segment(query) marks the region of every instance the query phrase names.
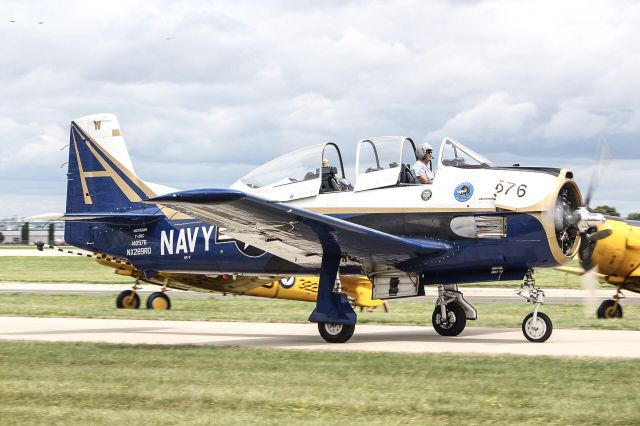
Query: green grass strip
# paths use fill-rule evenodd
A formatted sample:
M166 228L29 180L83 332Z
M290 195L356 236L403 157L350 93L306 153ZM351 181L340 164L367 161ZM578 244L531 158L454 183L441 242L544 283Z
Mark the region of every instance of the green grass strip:
M105 283L132 283L132 279L114 274L114 269L98 264L95 260L84 257L48 256L0 256L0 281L37 282ZM543 288L581 288L579 277L551 269L540 268L536 270L535 277L538 285ZM472 286L505 287L517 288L522 281L503 281L499 282L476 283ZM601 288L610 288L614 294L613 287L606 284L601 284ZM579 266L578 261L571 261L570 266Z
M35 256L0 256L0 281L35 282L57 282L80 283L108 283L113 284L133 282L132 278L118 275L114 273L115 269L98 264L95 260L84 257L48 256L39 257Z
M442 424L449 425L472 424L510 425L549 424L574 425L597 424L637 424L640 374L635 361L478 356L342 353L199 347L165 347L94 344L51 344L20 342L3 342L0 346L0 416L4 425L47 424L83 425L118 424L263 424L270 425L293 424L317 425L336 424Z

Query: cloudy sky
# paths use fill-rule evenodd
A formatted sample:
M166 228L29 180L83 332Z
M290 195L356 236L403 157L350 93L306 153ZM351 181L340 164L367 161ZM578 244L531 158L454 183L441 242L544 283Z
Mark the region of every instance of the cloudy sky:
M499 164L545 165L573 168L583 191L587 188L601 140L607 140L612 157L591 203L613 205L623 214L640 211L640 195L630 190L640 183L640 3L633 1L238 1L2 1L0 11L0 218L64 210L67 153L69 121L98 111L117 114L136 169L143 179L179 188L227 186L259 164L295 148L325 141L338 142L347 160L353 161L356 141L367 136L400 134L438 145L444 136L454 137Z

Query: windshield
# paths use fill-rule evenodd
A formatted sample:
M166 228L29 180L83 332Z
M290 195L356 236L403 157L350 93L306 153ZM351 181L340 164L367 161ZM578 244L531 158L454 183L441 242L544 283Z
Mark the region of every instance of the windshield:
M320 169L322 165L322 157L325 144L318 144L292 152L277 158L255 169L251 172L240 179L240 182L251 188L261 188L269 186L274 187L307 180L318 179L320 176Z
M464 168L488 168L495 167L493 163L483 156L475 152L469 148L457 142L447 138L442 145L441 159L440 163L444 166L450 166Z

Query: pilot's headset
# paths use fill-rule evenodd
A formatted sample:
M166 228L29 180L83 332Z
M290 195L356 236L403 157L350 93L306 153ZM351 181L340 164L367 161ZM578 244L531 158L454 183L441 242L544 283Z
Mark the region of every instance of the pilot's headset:
M433 149L431 145L427 142L424 142L416 148L416 155L420 161L427 153L428 150L431 150L433 154ZM433 172L432 164L432 160L429 160L429 167Z

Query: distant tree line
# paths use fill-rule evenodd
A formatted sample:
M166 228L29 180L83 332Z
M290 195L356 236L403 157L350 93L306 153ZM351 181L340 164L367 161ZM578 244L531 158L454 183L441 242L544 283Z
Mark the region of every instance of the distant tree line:
M590 211L604 214L604 215L620 217L620 213L616 209L616 208L611 206L605 205L601 205L590 209ZM640 220L640 213L634 212L627 215L626 219L631 220Z

